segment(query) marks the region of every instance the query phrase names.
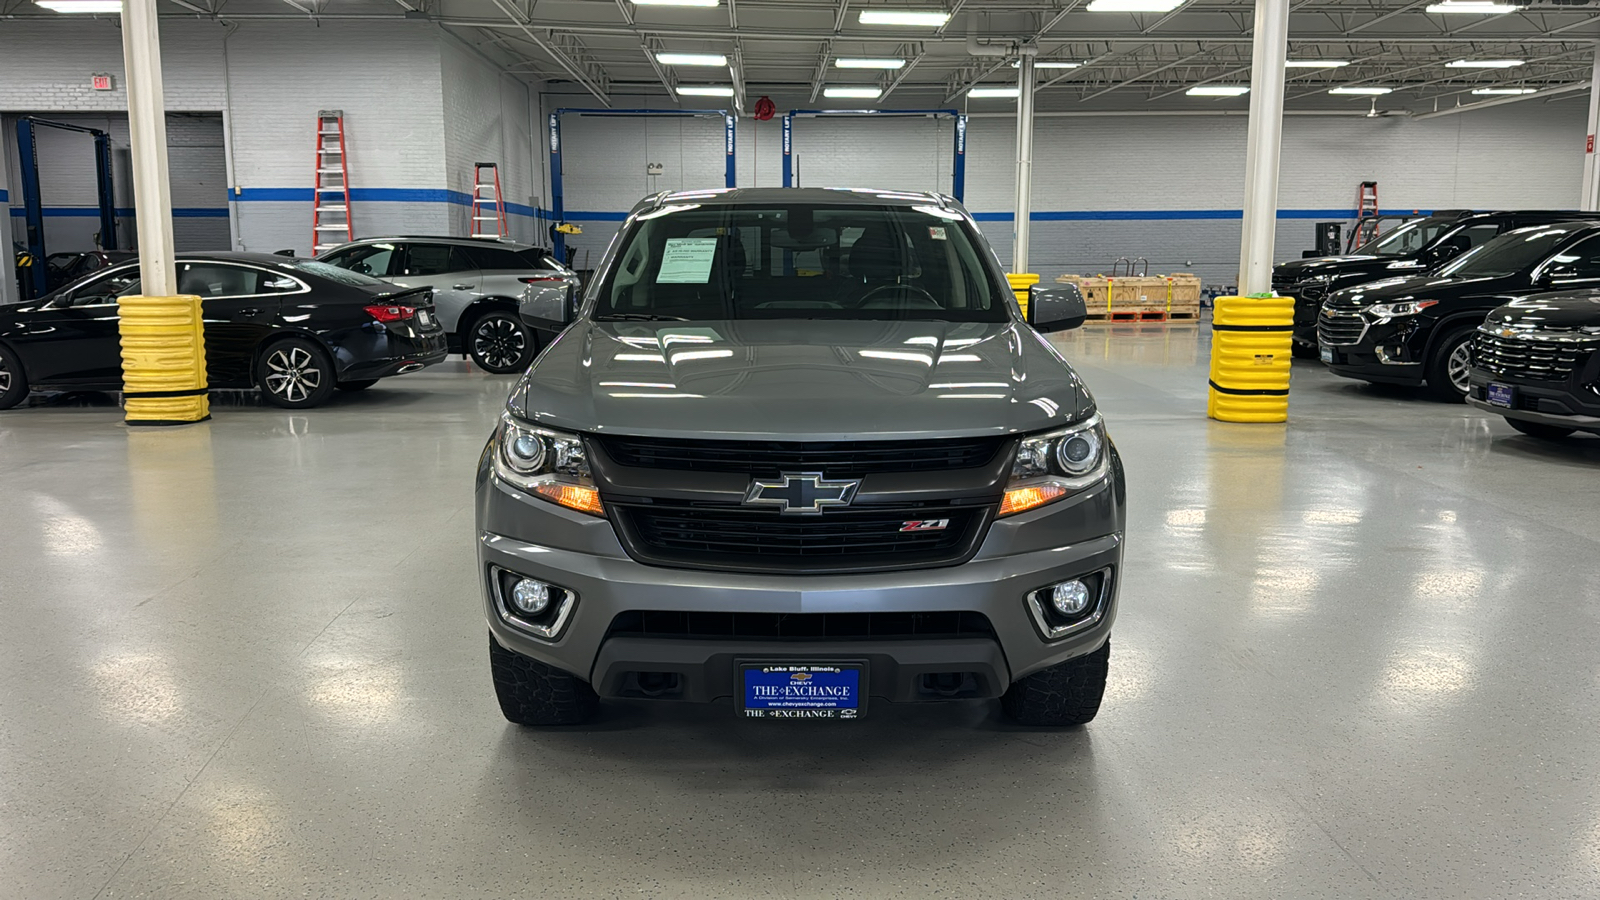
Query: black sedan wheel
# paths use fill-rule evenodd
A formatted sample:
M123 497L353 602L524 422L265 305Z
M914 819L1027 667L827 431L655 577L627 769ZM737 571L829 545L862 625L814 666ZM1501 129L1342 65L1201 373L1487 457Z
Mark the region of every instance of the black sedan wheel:
M26 399L29 393L29 388L26 376L16 355L6 347L0 347L0 410L12 408Z
M332 362L320 346L304 338L290 338L271 345L262 355L257 365L257 383L267 401L284 408L297 409L314 407L322 403L335 388L336 378Z
M473 322L467 343L469 355L478 366L493 374L517 374L525 368L532 357L535 341L531 333L514 314L502 311L490 311Z

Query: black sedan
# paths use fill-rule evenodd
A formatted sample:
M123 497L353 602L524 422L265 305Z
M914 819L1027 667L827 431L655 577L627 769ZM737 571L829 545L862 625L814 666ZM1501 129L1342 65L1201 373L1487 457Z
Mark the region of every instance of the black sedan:
M1468 403L1503 416L1514 429L1531 436L1553 440L1567 437L1576 431L1600 434L1600 290L1539 294L1515 301L1492 312L1474 337Z
M1317 326L1321 359L1338 375L1375 382L1425 386L1437 399L1459 402L1467 396L1472 336L1491 310L1534 292L1600 285L1600 222L1568 222L1524 228L1509 232L1470 250L1430 276L1401 277L1377 281L1332 293L1323 305Z
M259 388L267 400L286 409L320 405L335 389L362 390L382 378L418 370L446 358L445 334L434 313L431 290L405 288L315 261L247 253L184 254L177 259L178 292L202 297L208 383L213 388ZM120 390L122 378L117 298L140 293L139 267L136 262L112 267L36 301L0 307L0 410L22 403L31 390Z

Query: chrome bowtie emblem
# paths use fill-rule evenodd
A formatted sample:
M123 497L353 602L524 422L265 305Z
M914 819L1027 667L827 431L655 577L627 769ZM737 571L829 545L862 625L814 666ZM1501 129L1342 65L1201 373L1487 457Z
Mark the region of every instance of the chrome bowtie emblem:
M745 505L760 506L777 506L782 514L819 514L824 508L849 505L861 483L857 480L826 480L821 473L784 473L778 481L753 480L744 500Z

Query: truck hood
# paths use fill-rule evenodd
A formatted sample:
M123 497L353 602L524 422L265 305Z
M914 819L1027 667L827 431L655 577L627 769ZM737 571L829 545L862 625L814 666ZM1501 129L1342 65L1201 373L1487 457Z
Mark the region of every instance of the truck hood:
M1338 291L1329 298L1330 303L1362 303L1395 302L1414 299L1427 299L1445 301L1461 298L1493 295L1526 287L1526 277L1500 277L1452 278L1421 276L1386 278Z
M743 320L684 323L595 322L585 319L574 324L547 348L513 391L507 407L520 416L559 429L659 437L801 440L990 435L1028 432L1063 426L1091 414L1094 401L1064 359L1040 336L1021 323L965 323L894 321Z
M1600 291L1583 291L1539 294L1517 299L1496 309L1488 318L1488 324L1524 328L1548 328L1558 330L1571 329L1575 330L1590 329L1600 339Z
M1275 281L1293 283L1326 276L1341 279L1356 275L1372 275L1376 277L1391 273L1404 274L1410 271L1422 271L1421 265L1411 266L1412 260L1399 258L1364 255L1350 255L1315 258L1289 261L1275 265L1273 275ZM1400 264L1403 268L1391 269L1394 264Z

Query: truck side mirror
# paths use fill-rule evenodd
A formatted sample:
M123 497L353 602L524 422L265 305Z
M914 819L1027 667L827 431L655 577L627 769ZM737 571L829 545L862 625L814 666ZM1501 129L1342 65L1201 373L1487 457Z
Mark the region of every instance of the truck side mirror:
M1048 287L1036 285L1031 287L1026 318L1027 323L1036 330L1043 333L1079 328L1087 319L1086 302L1077 285L1063 284Z
M549 330L563 330L576 316L576 294L572 285L564 282L532 283L524 291L518 306L519 317L526 325Z
M1556 263L1547 267L1541 272L1536 280L1536 284L1541 287L1550 287L1564 280L1569 280L1577 277L1577 268L1569 264Z

